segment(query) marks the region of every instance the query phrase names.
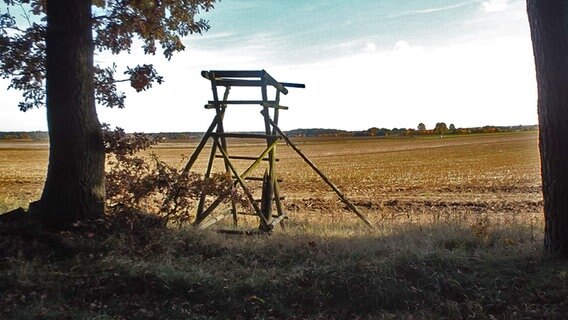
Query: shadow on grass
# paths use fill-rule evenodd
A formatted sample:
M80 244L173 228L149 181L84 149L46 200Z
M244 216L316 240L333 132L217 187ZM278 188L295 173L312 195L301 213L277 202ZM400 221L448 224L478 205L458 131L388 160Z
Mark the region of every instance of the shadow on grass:
M568 265L543 255L541 245L529 239L527 230L510 232L505 229L481 235L468 227L446 224L425 226L400 226L382 230L347 235L292 232L277 232L271 236L225 236L207 232L163 230L150 230L142 232L117 232L101 235L91 232L70 232L58 235L69 248L66 252L37 240L24 239L17 236L2 239L0 245L0 317L19 319L121 319L232 318L237 319L266 318L462 318L561 318L568 313Z

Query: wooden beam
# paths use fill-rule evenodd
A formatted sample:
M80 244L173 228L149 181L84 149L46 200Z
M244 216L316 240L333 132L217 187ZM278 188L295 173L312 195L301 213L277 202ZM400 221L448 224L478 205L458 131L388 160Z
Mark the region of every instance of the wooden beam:
M246 177L245 180L258 181L263 181L263 178L261 177ZM283 180L281 179L277 179L277 182L283 182Z
M226 213L220 214L214 217L211 217L202 223L198 225L198 229L201 230L205 229L211 226L216 223L221 221L228 217L233 213L230 212L228 213Z
M231 104L246 105L260 105L264 103L271 104L276 104L276 101L266 101L266 102L262 100L235 100L219 101L215 102L214 100L210 100L209 99L208 104L215 105L227 105Z
M285 87L298 88L304 88L306 87L305 84L295 83L281 82L279 83Z
M293 150L317 173L323 181L331 187L331 188L346 205L366 224L373 230L373 226L369 220L354 206L352 202L347 199L340 190L336 187L334 183L329 180L322 171L318 169L316 165L304 155L302 151L298 148L295 145L280 129L274 121L270 120L272 126L280 135Z
M259 80L247 80L243 79L225 78L218 78L215 83L219 86L250 87L260 87L263 83ZM279 82L279 85L285 88L306 88L305 84L285 82Z
M236 138L248 138L267 139L280 139L280 136L262 134L246 133L212 133L210 134L214 137Z
M187 175L191 169L198 157L200 153L206 144L208 139L210 138L213 131L216 127L218 123L218 118L216 115L210 126L207 130L200 142L192 154L188 162L184 168L182 172L183 175Z
M211 73L214 73L215 77L224 78L222 77L252 78L256 78L254 77L260 78L264 75L265 71L263 70L211 70L209 71L202 71L201 73L202 77L210 80Z
M258 158L259 157L247 156L229 156L229 159L240 160L257 160ZM265 158L267 157L263 158L262 157L262 161L269 161L269 158ZM217 155L214 157L219 158L223 158L221 155ZM275 159L275 161L279 161L281 159Z
M272 86L284 94L288 94L287 87L294 88L305 88L305 84L285 82L278 82L269 74L264 70L244 70L240 71L218 70L213 70L209 71L202 71L200 75L209 80L216 80L216 84L222 86L262 86L262 80L263 78ZM259 80L237 79L239 78L259 78Z
M273 225L273 226L277 224L283 220L288 218L286 214L284 213L280 215L275 218L271 221L271 225Z
M288 90L281 84L277 81L264 70L262 70L264 74L263 73L263 78L266 79L267 83L272 86L276 88L279 91L286 95L287 93L288 95Z
M247 100L245 101L219 101L217 102L213 101L209 101L208 104L203 105L205 109L215 109L219 107L224 107L228 105L262 105L260 106L276 109L288 110L289 108L286 106L280 105L276 103L270 101L266 102L264 102L260 100Z
M215 200L211 204L203 213L200 217L196 217L196 219L193 223L193 225L197 226L227 197L231 194L231 190L221 195ZM246 179L249 174L263 161L259 159L266 157L269 152L276 145L276 141L272 145L265 149L265 150L254 163L253 163L239 176L243 179ZM233 184L234 187L239 183L236 180Z
M252 194L245 184L243 179L239 176L236 170L231 163L228 158L228 156L225 151L221 148L218 148L221 153L225 158L228 164L228 165L232 172L235 176L239 185L240 185L248 199L251 204L260 218L263 225L268 227L269 225L268 221L266 219L262 214L258 205L254 202L254 198ZM216 141L214 142L218 144L218 140L214 140Z
M263 83L259 80L246 80L242 79L224 78L220 78L216 80L217 85L224 86L246 87L260 87Z

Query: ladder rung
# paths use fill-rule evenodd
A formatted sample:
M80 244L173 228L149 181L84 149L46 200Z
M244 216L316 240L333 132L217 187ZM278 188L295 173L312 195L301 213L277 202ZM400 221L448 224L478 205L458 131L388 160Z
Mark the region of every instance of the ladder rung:
M228 86L233 87L231 86L244 87L261 87L263 84L263 82L259 80L233 79L235 78L220 78L215 80L216 85L223 86Z
M258 157L246 156L229 156L229 159L242 160L248 160L255 161L259 158ZM221 155L216 155L215 158L223 158L223 156ZM271 159L267 158L264 158L261 160L265 161L269 161ZM276 162L280 161L277 157L275 160Z
M231 100L219 101L215 102L214 100L210 100L209 99L208 104L213 105L226 105L230 104L245 105L258 105L263 104L263 103L276 105L276 101L268 100L270 101L256 100Z
M245 180L256 181L262 181L265 180L261 177L246 177ZM279 183L284 182L282 181L284 180L280 179L275 180Z
M277 109L283 110L287 110L290 109L286 106L281 105L277 104L267 103L262 103L261 105L264 107L272 108Z
M217 102L213 101L209 101L204 107L207 109L214 109L218 106L229 105L231 104L236 105L260 105L265 107L278 109L287 110L288 108L287 106L283 106L276 103L276 101L272 101L254 100L228 100L226 101L219 101Z
M212 133L212 136L216 137L237 138L248 138L273 139L281 139L281 136L275 135L258 134L252 133Z

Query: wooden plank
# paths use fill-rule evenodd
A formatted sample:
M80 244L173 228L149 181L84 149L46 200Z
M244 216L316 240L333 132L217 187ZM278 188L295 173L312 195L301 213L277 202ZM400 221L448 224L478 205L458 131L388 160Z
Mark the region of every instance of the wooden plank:
M231 104L246 105L260 105L264 103L271 104L276 104L276 102L274 101L266 101L266 102L262 100L235 100L219 101L215 102L214 100L210 100L209 99L208 104L215 105L227 105Z
M262 101L258 101L261 103L256 103L257 101L254 102L250 103L234 103L232 104L239 105L262 105L260 106L276 109L287 110L290 108L289 107L269 102L267 103L263 103ZM212 100L211 103L209 103L205 105L204 106L205 109L215 109L219 106L227 106L223 104L225 103L221 101L217 102L219 103L214 103Z
M209 71L202 71L201 73L202 77L210 80L211 73L214 73L215 77L223 78L224 77L231 77L252 78L256 77L260 78L264 75L265 71L263 70L211 70Z
M284 94L288 94L288 90L282 85L277 81L269 74L263 68L262 73L261 80L267 81L266 82L266 84L270 85L276 88L276 89ZM264 84L263 87L264 88L265 88Z
M263 83L259 80L248 80L240 79L224 78L220 78L216 80L217 85L221 86L240 87L260 87Z
M272 219L272 209L273 187L272 189L273 184L271 178L266 170L264 174L262 188L262 199L260 199L260 203L261 213L266 219L270 223ZM262 228L262 224L261 226L258 228Z
M211 217L202 223L198 225L198 229L201 230L205 229L213 225L214 224L223 220L231 215L230 211L229 213L226 213L220 214L214 217Z
M208 129L202 138L200 142L192 154L188 162L181 173L184 175L188 174L198 157L200 153L206 144L208 139L211 137L211 134L216 127L218 122L218 117L216 116Z
M229 159L236 160L249 160L253 161L258 159L257 157L249 156L229 156ZM269 158L262 158L262 161L269 161ZM220 155L216 155L216 158L224 158ZM279 161L279 159L275 159L275 161Z
M245 180L257 181L261 181L264 179L261 177L246 177ZM277 179L277 182L283 182L283 180L281 179Z
M322 171L318 169L312 161L307 158L300 149L296 147L294 143L281 131L277 124L270 120L271 124L275 130L279 133L286 142L322 179L322 180L328 184L331 188L338 196L362 221L369 226L369 228L373 229L373 226L369 220L354 206L352 202L347 199L340 190L336 187L334 183L329 180Z
M285 214L283 210L281 199L282 200L285 198L280 196L278 184L278 180L277 178L276 183L274 183L274 200L275 202L278 215L279 216L281 216ZM285 228L284 223L282 223L281 226L283 229Z
M278 141L274 141L271 145L267 147L255 161L239 176L244 179L257 167L262 161L261 159L267 156L270 151L276 146L277 142Z
M259 80L247 80L243 79L223 78L216 79L216 84L220 86L251 87L260 87L263 83ZM305 88L305 84L297 83L283 82L279 82L279 85L286 88Z
M225 158L227 161L228 165L232 172L236 177L238 184L240 185L248 199L255 211L261 219L261 221L262 225L268 227L269 223L266 219L262 214L258 205L254 202L254 198L252 194L245 184L243 179L239 176L236 170L231 163L228 158L228 156L225 151L221 148L218 148L221 153ZM214 143L218 143L216 139Z
M216 112L218 116L221 120L216 128L219 129L215 132L224 132L223 121L226 108L226 105L216 107ZM231 211L233 218L233 225L236 227L238 223L237 209L235 199L231 198L230 200L231 204ZM224 93L223 97L223 101L227 100L230 93L231 87L227 86ZM227 152L227 146L226 139L222 136L221 141L222 148ZM225 160L224 163L226 173L230 175L230 170L227 163L227 160Z
M286 87L297 88L304 88L306 87L305 84L297 83L281 82L280 83L280 84Z
M286 214L284 213L276 217L271 221L271 225L273 226L279 223L283 220L288 218Z
M209 159L206 171L204 176L206 180L210 177L212 170L217 148L218 148L218 144L214 142L211 147ZM202 218L204 208L205 204L206 196L203 190L201 190L197 208L196 213L196 218ZM223 117L221 113L217 113L217 118L220 119L218 122L217 130L219 130L222 123L222 119Z
M244 133L212 133L210 134L214 137L237 138L238 138L269 139L280 139L280 136L268 135L264 134Z
M196 217L196 219L193 223L193 225L198 226L204 219L206 217L225 199L231 194L231 189L229 191L221 195L215 200L211 204L203 213L201 217ZM266 157L269 152L276 144L276 140L272 145L265 149L265 150L254 163L252 163L240 176L242 179L246 179L251 172L263 161L259 159ZM237 186L239 181L235 181L232 186Z
M262 103L260 104L261 106L271 108L277 110L288 110L289 108L289 107L281 105L277 103L274 103L268 102L266 103Z

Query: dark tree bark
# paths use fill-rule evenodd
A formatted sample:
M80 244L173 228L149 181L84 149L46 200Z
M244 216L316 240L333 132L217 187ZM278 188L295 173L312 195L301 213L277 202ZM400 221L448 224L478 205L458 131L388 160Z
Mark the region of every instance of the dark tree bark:
M538 90L538 111L540 134L539 144L540 148L545 221L545 249L550 252L562 257L568 257L568 0L527 0L527 8L532 38L535 59Z
M105 158L101 127L96 113L93 82L93 46L91 18L91 0L47 0L47 29L46 42L47 64L46 68L47 117L50 141L50 150L47 177L42 196L37 209L43 221L54 226L63 226L77 220L95 219L104 216L105 187L104 182L104 164Z

